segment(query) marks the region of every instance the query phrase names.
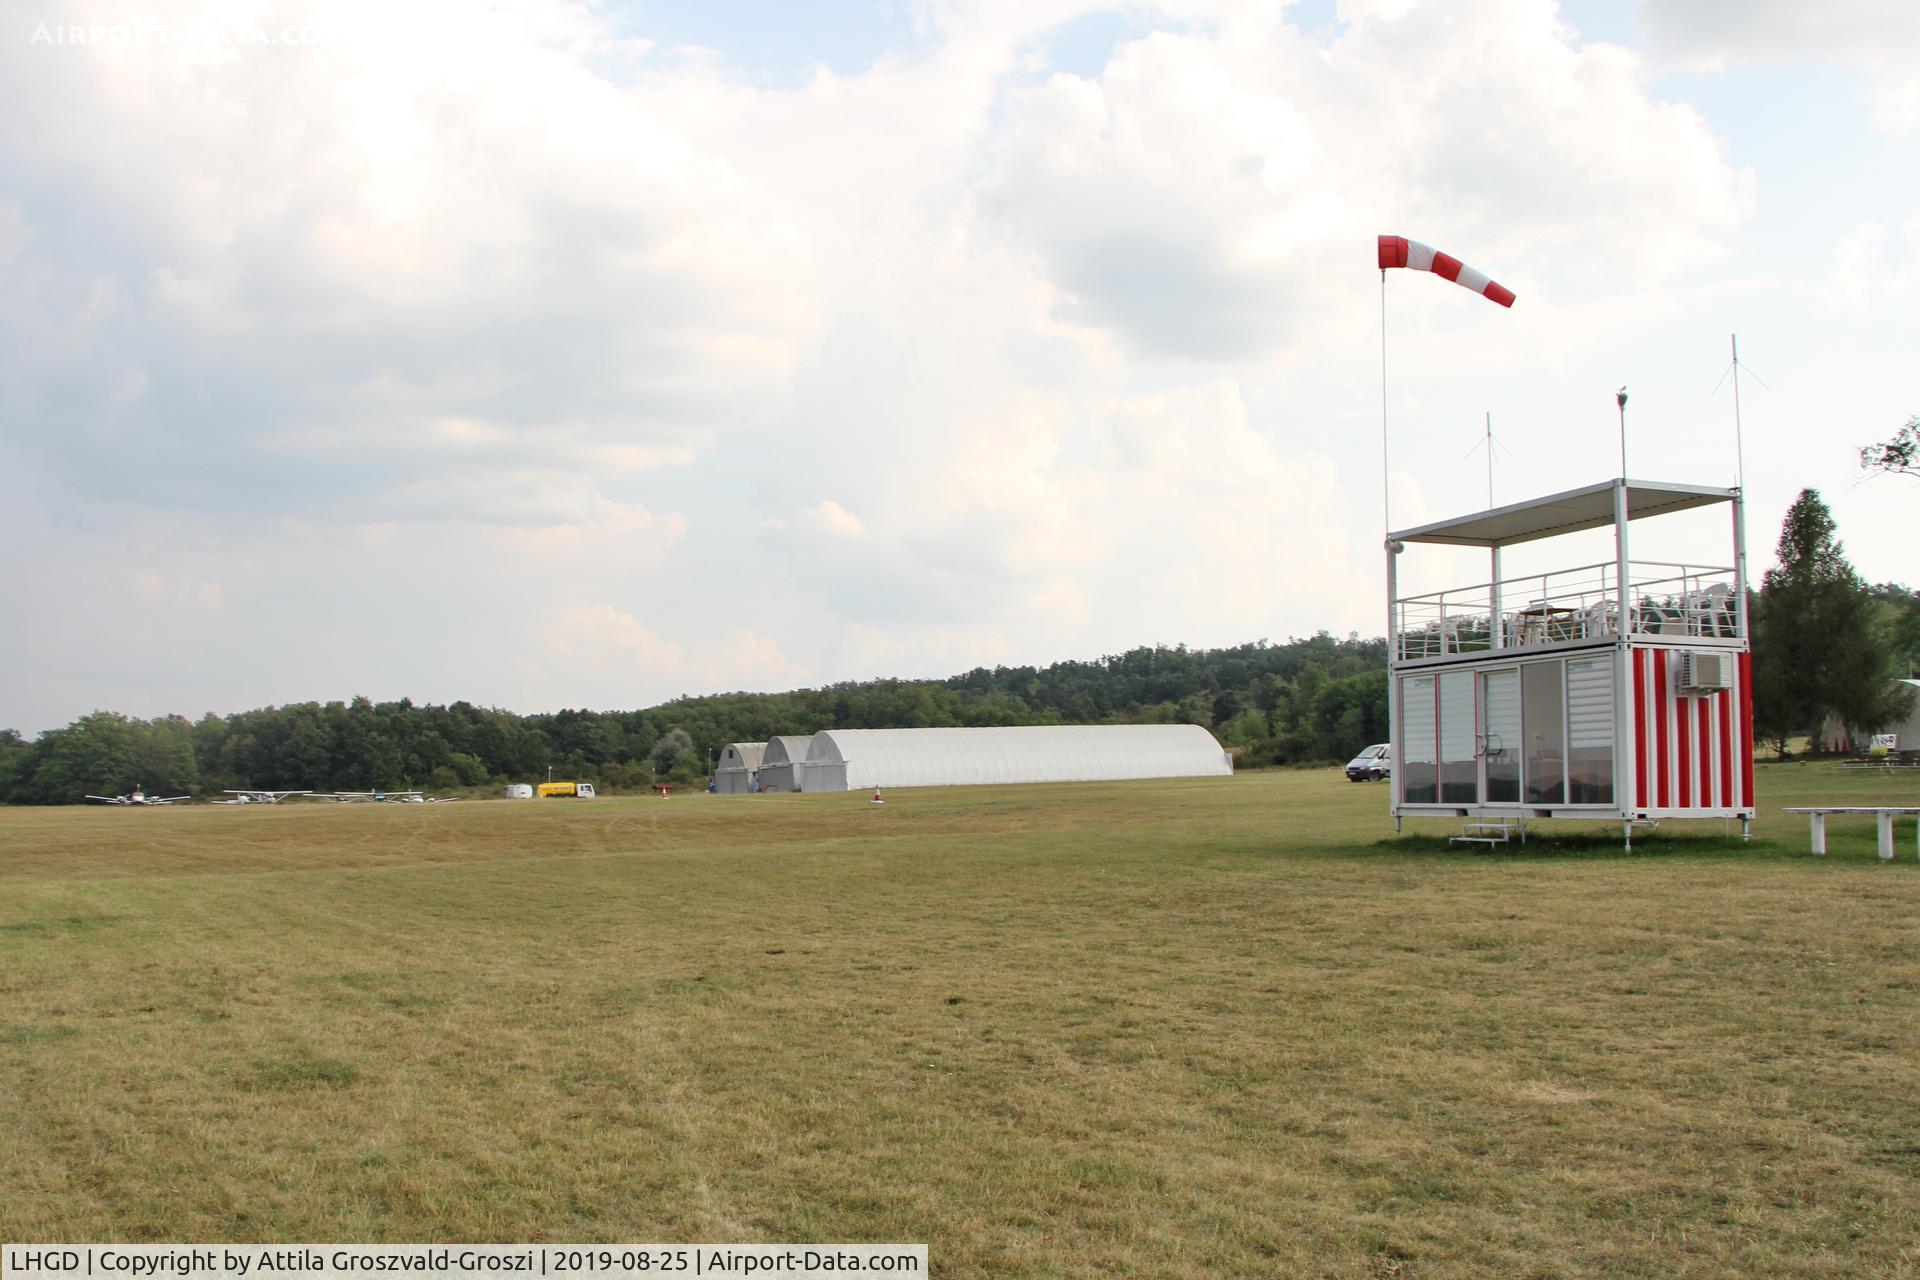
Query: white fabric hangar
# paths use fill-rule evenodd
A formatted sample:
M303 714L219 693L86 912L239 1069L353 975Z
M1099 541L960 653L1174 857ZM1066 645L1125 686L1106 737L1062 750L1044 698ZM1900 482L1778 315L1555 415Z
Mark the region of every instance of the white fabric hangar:
M758 773L760 789L767 792L791 792L801 790L802 766L807 758L812 736L776 736L765 743Z
M721 756L715 775L715 792L723 794L739 794L755 792L758 788L758 772L765 749L764 743L734 743L727 746Z
M1230 775L1231 759L1206 729L1196 725L1147 725L1041 726L859 730L825 730L815 735L801 778L805 791L829 791L890 787L1032 783Z

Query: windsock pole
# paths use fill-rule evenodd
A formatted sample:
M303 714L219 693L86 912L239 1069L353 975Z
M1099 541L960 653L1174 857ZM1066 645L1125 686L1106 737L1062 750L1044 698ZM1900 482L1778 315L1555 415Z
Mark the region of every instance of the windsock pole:
M1388 260L1383 253L1380 263L1382 458L1383 470L1383 546L1386 563L1387 621L1385 635L1388 671L1387 690L1387 715L1390 762L1389 786L1391 790L1390 808L1395 812L1395 832L1398 836L1403 828L1398 812L1402 773L1398 763L1399 737L1394 728L1398 723L1397 681L1392 670L1398 644L1396 625L1397 601L1397 550L1392 537L1388 419L1387 345L1386 301Z
M1381 365L1382 451L1383 473L1383 537L1391 534L1390 495L1390 449L1388 431L1387 337L1386 306L1387 274L1384 266L1380 272Z

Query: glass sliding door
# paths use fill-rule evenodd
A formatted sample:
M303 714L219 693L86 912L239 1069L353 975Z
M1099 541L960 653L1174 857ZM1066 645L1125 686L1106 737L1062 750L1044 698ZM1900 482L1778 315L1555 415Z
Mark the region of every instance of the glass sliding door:
M1484 673L1482 677L1482 747L1485 783L1484 800L1490 804L1518 804L1520 799L1521 703L1520 678L1517 669L1503 669Z
M1444 804L1472 805L1478 802L1477 713L1475 702L1476 677L1472 671L1444 673L1438 677L1439 800Z
M1438 798L1437 739L1435 680L1433 676L1410 676L1402 679L1400 686L1400 759L1395 763L1400 775L1401 797L1404 804L1435 804Z
M1558 661L1532 662L1521 667L1521 693L1524 742L1522 768L1526 802L1535 805L1565 804L1565 719L1563 678L1564 664Z
M1614 797L1614 694L1613 659L1609 657L1568 660L1566 668L1569 802L1573 804L1612 804Z

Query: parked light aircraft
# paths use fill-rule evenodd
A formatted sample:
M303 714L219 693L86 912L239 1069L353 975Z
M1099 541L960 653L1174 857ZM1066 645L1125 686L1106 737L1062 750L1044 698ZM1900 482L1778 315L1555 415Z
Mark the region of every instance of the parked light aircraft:
M329 800L338 803L345 803L403 801L410 796L419 796L419 792L385 791L376 790L367 792L350 792L312 793L314 799Z
M451 802L452 798L428 798L418 791L372 791L366 792L305 793L318 800L328 800L339 803L381 802L417 804Z
M158 806L191 800L190 796L159 797L146 795L137 783L135 787L129 794L116 796L102 796L89 794L84 797L91 801L126 806Z
M262 804L276 804L289 797L314 795L309 791L280 791L249 789L228 789L223 793L234 798L223 800L215 800L211 803L227 805Z

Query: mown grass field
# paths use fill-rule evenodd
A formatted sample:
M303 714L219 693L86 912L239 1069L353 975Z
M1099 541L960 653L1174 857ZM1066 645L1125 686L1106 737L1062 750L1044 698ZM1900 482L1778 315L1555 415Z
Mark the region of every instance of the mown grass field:
M1835 826L1828 860L1813 860L1789 803L1920 799L1914 780L1781 765L1762 769L1763 818L1749 847L1702 826L1642 843L1630 858L1603 842L1535 842L1525 853L1451 853L1435 838L1392 841L1381 788L1349 785L1331 771L1146 784L895 792L878 808L861 795L394 806L0 811L0 1240L926 1241L940 1276L1856 1276L1920 1271L1920 864L1906 823L1895 864L1876 862L1870 822Z

